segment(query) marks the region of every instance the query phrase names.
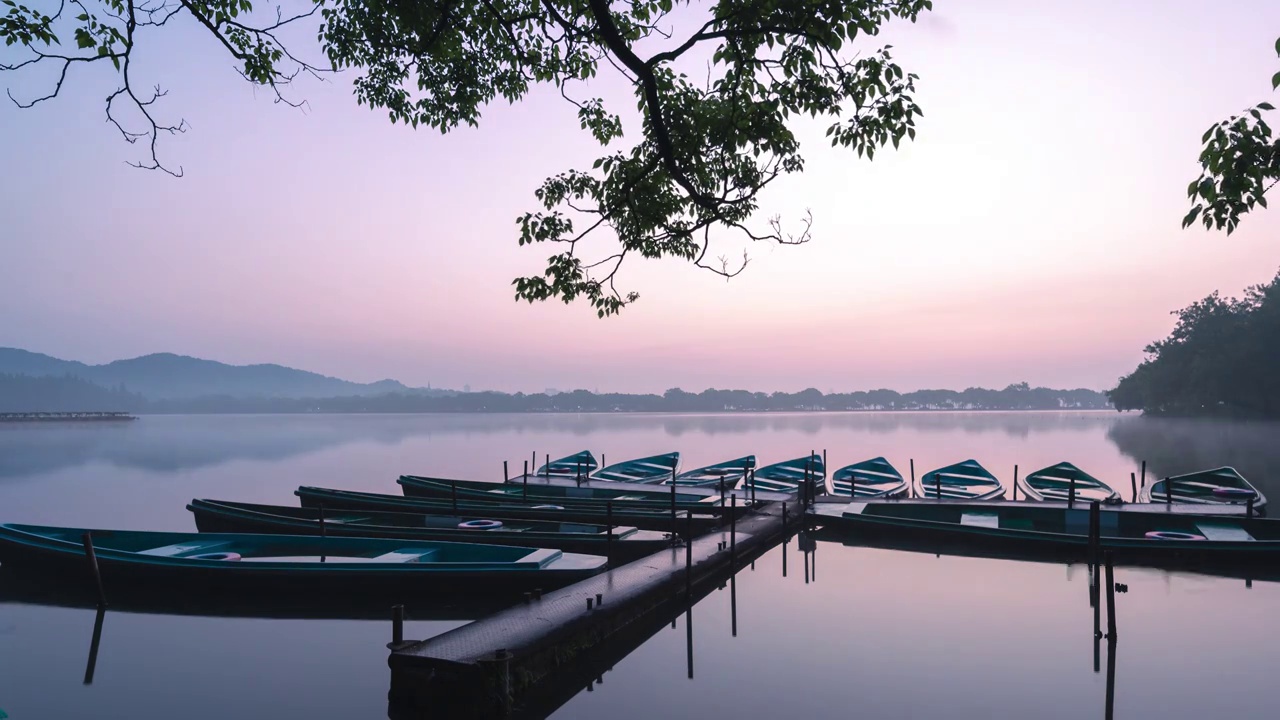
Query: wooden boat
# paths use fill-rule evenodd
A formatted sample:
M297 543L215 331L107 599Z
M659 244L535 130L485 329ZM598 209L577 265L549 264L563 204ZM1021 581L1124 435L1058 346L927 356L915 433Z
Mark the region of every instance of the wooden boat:
M807 477L812 479L820 493L825 489L825 469L822 458L815 454L797 458L765 466L752 471L744 486L749 487L754 483L756 489L781 492L796 492Z
M481 544L385 539L246 534L204 534L81 529L0 523L0 564L33 570L42 575L70 574L90 581L83 536L90 532L104 586L125 583L148 583L162 593L168 588L271 592L276 590L325 592L342 591L354 585L394 592L468 593L500 590L546 588L571 583L606 570L606 558L591 555L569 554L556 550Z
M680 473L675 481L678 486L701 487L719 487L722 481L726 490L735 489L745 478L748 472L756 466L756 459L754 454Z
M1028 500L1057 500L1068 501L1074 486L1074 499L1078 502L1098 501L1110 504L1120 503L1122 500L1119 493L1101 481L1068 462L1063 462L1028 474L1016 482Z
M630 460L606 466L593 474L591 479L644 484L659 484L669 480L674 476L679 462L679 452L673 452L664 454Z
M905 496L909 489L908 483L896 469L884 457L879 457L842 467L832 474L832 495L851 495L857 499L889 498Z
M918 490L918 497L939 500L939 488L941 493L941 499L952 500L987 500L1003 497L1005 491L1001 482L975 460L971 459L925 473L920 480Z
M461 498L455 504L451 499L407 497L392 495L303 486L294 491L303 507L312 508L366 510L404 513L481 515L493 519L534 520L607 524L610 516L607 506L573 506L544 501L524 503L518 497L510 500L496 499L479 501ZM673 528L669 509L646 508L620 504L612 509L611 517L614 523L638 528L668 532ZM694 511L691 522L695 532L704 532L719 526L723 519L717 514L708 514L699 509ZM686 521L682 512L679 521L681 528Z
M963 549L983 548L1010 557L1088 560L1090 505L1077 503L1073 509L1058 501L940 503L930 500L896 500L892 501L857 501L845 504L817 503L809 512L810 517L827 528L873 538L897 538L964 554ZM1273 567L1280 559L1280 520L1250 519L1223 513L1203 515L1188 507L1127 504L1100 507L1100 550L1112 552L1119 562L1181 565L1203 563L1208 567L1258 563Z
M1166 489L1172 485L1172 502L1212 505L1236 505L1244 508L1252 497L1255 512L1261 512L1266 506L1266 497L1233 468L1222 467L1214 469L1170 477L1153 482L1141 491L1139 498L1141 502L1165 503L1170 500Z
M585 478L597 469L598 463L591 452L585 450L580 452L542 465L535 471L535 475L545 477L556 477Z
M511 519L499 520L482 515L438 515L292 507L197 499L188 504L200 533L264 533L405 539L478 543L561 549L568 552L633 557L650 554L671 545L668 533L625 526L612 527L583 523Z
M397 481L406 497L417 497L501 501L515 500L580 507L586 506L603 508L610 502L616 507L624 506L659 508L670 508L673 498L678 509L694 509L707 512L720 512L722 506L718 495L686 494L658 488L644 487L629 487L620 485L585 487L537 484L528 485L444 479L415 476L401 476Z

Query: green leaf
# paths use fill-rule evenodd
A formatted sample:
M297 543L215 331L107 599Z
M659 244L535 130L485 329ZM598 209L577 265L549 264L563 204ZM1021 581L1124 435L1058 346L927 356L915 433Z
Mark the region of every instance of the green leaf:
M1280 87L1280 72L1278 72L1273 76L1272 81L1273 91Z
M1280 56L1280 39L1279 37L1276 41L1275 48L1278 56Z
M1199 205L1196 205L1184 218L1182 222L1182 228L1184 229L1193 224L1199 215L1203 208Z
M1266 102L1262 102L1257 107L1258 109L1270 111L1275 109L1274 106Z

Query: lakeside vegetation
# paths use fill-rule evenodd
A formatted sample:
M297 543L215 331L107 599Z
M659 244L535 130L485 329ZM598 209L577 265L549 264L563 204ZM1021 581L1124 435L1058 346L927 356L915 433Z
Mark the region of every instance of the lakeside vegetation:
M538 393L467 392L433 396L405 393L317 398L211 395L199 397L150 399L121 387L109 390L72 376L46 377L0 375L0 396L4 396L3 411L82 410L115 410L148 413L361 413L686 412L838 411L861 410L1018 410L1109 409L1105 394L1089 389L1062 390L1030 387L1027 383L1014 384L1003 389L923 390L904 393L886 389L826 394L811 388L796 393L709 389L695 394L675 388L659 394L594 393L584 390L552 394Z
M1122 378L1108 396L1118 410L1141 410L1148 414L1178 416L1216 415L1237 417L1280 418L1280 377L1275 370L1280 354L1280 273L1270 283L1249 287L1241 298L1224 298L1216 292L1174 313L1179 321L1169 337L1145 347L1148 357L1134 372Z

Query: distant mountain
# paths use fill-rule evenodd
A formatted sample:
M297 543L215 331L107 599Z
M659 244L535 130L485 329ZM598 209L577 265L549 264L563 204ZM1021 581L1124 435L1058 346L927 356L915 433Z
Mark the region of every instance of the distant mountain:
M357 383L273 364L262 364L239 366L168 353L160 353L98 365L89 365L13 348L0 348L0 373L31 376L72 376L109 388L123 387L150 400L168 400L215 396L246 398L356 397L397 393L430 395L449 394L445 391L410 388L395 380L383 380L372 383Z
M0 373L0 413L26 412L129 411L136 411L142 408L146 401L139 395L119 389L108 389L81 378L65 374L54 376L36 376Z

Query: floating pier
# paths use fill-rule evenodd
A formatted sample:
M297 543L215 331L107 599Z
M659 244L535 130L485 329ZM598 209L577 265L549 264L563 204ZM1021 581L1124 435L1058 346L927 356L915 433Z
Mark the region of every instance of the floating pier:
M11 422L91 422L132 421L138 418L128 412L102 411L78 411L76 412L20 412L0 413L0 423Z
M433 716L445 710L470 717L500 717L561 668L613 640L623 638L652 615L682 608L722 580L725 574L766 551L788 529L798 529L800 514L793 504L769 503L731 526L696 537L689 545L681 544L540 597L536 593L515 606L426 641L393 644L389 662L391 677L389 700L395 716Z

